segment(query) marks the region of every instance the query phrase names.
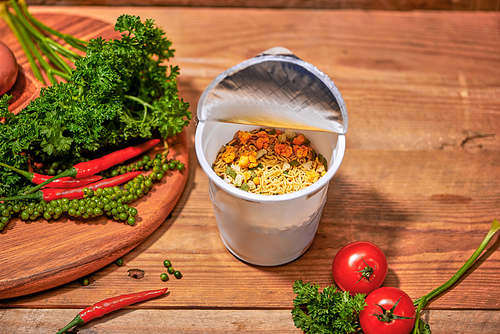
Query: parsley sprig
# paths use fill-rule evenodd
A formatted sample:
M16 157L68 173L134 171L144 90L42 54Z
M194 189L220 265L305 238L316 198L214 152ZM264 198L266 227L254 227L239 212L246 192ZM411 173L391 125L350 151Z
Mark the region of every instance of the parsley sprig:
M321 293L318 284L305 283L301 280L294 282L293 289L294 293L297 294L293 302L292 316L295 326L301 329L306 333L344 334L354 332L359 329L358 314L366 306L364 294L357 294L351 297L349 293L337 290L335 286L326 286Z
M77 157L94 157L126 145L131 142L158 137L166 138L181 132L191 119L189 104L179 97L177 83L179 67L166 64L174 54L171 41L165 37L165 32L148 19L143 22L139 17L131 15L120 15L114 29L122 34L120 39L107 40L99 37L86 42L58 32L46 26L30 15L24 1L11 0L8 8L5 2L1 3L0 16L14 32L28 57L37 69L39 64L50 80L50 85L42 88L39 96L15 116L7 112L7 97L0 100L0 117L4 117L4 122L0 124L0 162L25 170L35 162L45 163ZM28 184L7 170L0 168L0 197L15 195ZM85 55L81 56L55 41L61 38L74 48L85 51ZM46 50L50 65L40 54ZM57 76L65 81L58 83Z

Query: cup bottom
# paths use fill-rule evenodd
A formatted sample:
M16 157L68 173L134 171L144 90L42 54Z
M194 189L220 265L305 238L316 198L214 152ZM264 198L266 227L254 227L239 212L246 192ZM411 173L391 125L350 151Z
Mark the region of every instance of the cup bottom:
M275 266L284 265L289 263L297 259L305 253L312 244L314 239L307 245L304 249L297 253L289 256L278 261L271 263L264 263L257 260L248 258L243 256L239 254L235 251L227 244L222 235L220 235L221 239L228 250L231 254L241 261L250 264L260 266Z

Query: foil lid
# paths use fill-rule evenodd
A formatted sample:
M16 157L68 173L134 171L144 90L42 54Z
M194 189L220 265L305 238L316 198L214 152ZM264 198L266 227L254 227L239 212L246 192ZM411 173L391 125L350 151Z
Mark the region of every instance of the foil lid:
M200 98L197 109L198 122L212 121L306 130L327 131L342 134L346 134L348 123L347 112L343 98L334 83L329 77L314 66L300 59L285 48L277 47L268 50L255 57L237 64L218 75L206 88Z

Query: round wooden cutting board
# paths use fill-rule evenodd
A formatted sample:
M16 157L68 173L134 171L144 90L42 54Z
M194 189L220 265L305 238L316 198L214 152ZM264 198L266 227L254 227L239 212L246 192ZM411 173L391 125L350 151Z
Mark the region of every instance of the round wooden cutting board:
M80 220L64 215L56 221L46 221L40 218L34 221L23 221L19 219L12 219L0 233L0 299L19 296L41 291L64 284L102 268L125 254L142 242L164 222L177 203L186 185L188 174L188 142L187 137L184 132L168 140L170 151L169 158L177 159L187 165L183 171L169 171L160 183L156 183L154 188L144 197L130 204L138 209L136 226L131 226L109 219L105 216L97 218ZM48 26L86 40L100 36L107 39L120 37L109 24L88 18L65 15L53 15L37 14L37 18ZM14 53L19 64L29 76L29 66L18 43L5 24L0 21L0 40L9 46ZM159 145L149 152L152 155L161 150L163 146Z

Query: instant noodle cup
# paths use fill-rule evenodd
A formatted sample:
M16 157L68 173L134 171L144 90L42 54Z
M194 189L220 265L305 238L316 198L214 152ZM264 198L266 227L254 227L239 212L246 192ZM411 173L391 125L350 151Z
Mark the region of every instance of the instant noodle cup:
M343 160L345 149L345 134L347 130L347 112L342 96L330 78L314 66L300 59L284 48L274 48L228 69L216 77L205 90L199 100L196 118L195 148L200 165L209 178L209 192L221 238L228 250L237 258L251 264L263 266L273 266L285 264L299 258L313 242L327 197L328 186ZM302 133L309 139L314 150L326 159L328 167L326 174L313 184L296 192L280 195L263 195L246 192L227 183L213 171L212 166L221 147L230 141L238 130L249 131L260 128L290 129Z

